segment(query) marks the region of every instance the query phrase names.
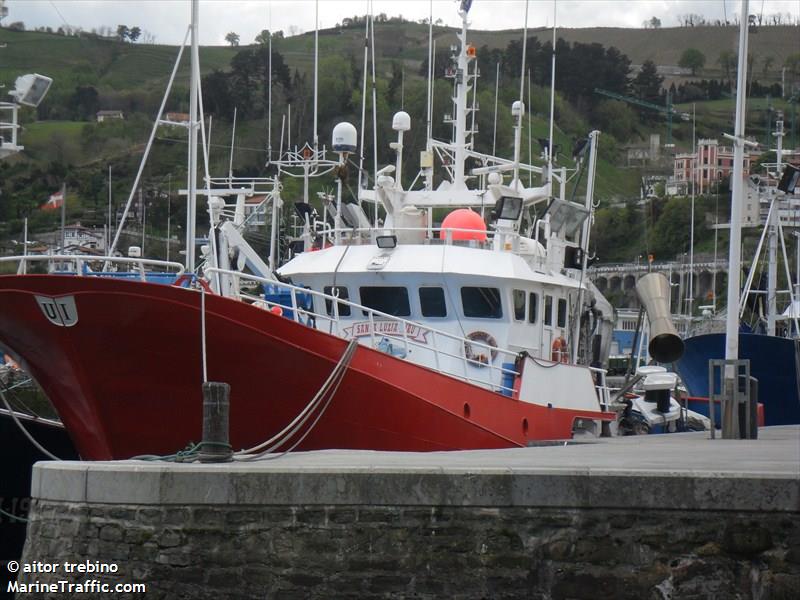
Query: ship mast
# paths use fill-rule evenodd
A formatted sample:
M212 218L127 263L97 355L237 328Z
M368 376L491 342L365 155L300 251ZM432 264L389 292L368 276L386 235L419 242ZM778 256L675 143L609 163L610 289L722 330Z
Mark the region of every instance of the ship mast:
M457 58L455 77L456 81L456 91L453 100L455 106L454 159L453 185L454 189L466 189L465 172L465 162L467 154L466 128L467 112L467 102L468 94L471 88L470 84L469 63L474 57L468 55L466 38L468 25L467 17L471 4L471 0L462 0L459 10L459 14L462 19L462 31L457 34L460 44L459 54Z
M771 218L768 224L769 230L768 263L767 308L767 335L775 336L776 331L777 303L777 253L779 218L779 203L777 197L773 197L774 208L770 212ZM774 135L777 139L775 176L780 177L782 166L782 151L783 125L782 115L779 114Z
M732 140L734 147L734 162L732 188L732 200L730 229L728 284L727 288L728 308L726 318L726 335L725 360L738 360L739 330L739 312L738 308L741 274L741 219L743 195L743 172L744 146L746 142L744 138L745 101L748 46L748 0L742 0L740 18L735 126L734 137L725 136ZM733 370L726 373L726 379L733 379Z
M191 44L190 99L189 140L187 214L186 241L186 271L192 273L195 268L195 243L197 179L197 148L199 123L198 118L198 101L199 89L198 70L193 67L199 63L198 21L199 17L199 0L192 0L191 7Z

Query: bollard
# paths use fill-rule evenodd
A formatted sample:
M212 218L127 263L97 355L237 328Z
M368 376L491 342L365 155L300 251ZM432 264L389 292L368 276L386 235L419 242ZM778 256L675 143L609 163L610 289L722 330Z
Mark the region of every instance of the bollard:
M724 380L724 387L725 393L721 400L721 405L720 409L722 437L724 439L741 439L739 421L739 410L737 388L737 380Z
M230 387L228 383L214 382L204 382L203 387L203 423L202 440L198 455L200 462L207 463L232 461L232 449L229 443L229 403Z
M714 425L715 427L714 408L715 401L719 401L722 439L757 439L758 381L750 375L750 361L746 359L718 360L713 358L709 363L709 415L711 422L711 439L715 438Z

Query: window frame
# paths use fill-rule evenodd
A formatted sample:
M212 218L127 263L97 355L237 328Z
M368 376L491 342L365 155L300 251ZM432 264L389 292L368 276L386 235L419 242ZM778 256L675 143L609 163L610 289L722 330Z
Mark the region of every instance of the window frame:
M440 286L419 286L417 295L420 305L420 315L425 318L447 318L448 314L446 295L445 296L444 289ZM438 290L441 294L441 299L444 310L444 314L439 315L427 314L425 312L425 304L422 297L423 290Z
M413 313L411 305L411 299L408 290L409 288L405 286L358 286L360 303L363 307L362 312L363 316L367 316L370 311L375 311L398 318L411 318ZM364 289L369 290L402 290L405 294L405 307L407 310L406 314L396 314L388 310L384 310L370 305L364 298Z
M512 304L514 321L519 322L525 322L527 314L527 294L525 290L516 289L512 289ZM518 307L517 300L520 294L522 298L522 303L521 307ZM518 309L521 309L521 315L520 313Z
M461 303L461 309L465 318L478 319L495 319L493 320L503 319L502 295L500 289L496 287L474 286L462 286L460 289ZM470 290L478 291L483 290L489 290L496 300L496 310L491 314L477 314L471 310L469 315L467 309L468 305L465 301L464 293L466 289L471 291L467 293L474 293ZM489 302L484 304L488 306Z
M539 306L539 294L536 292L530 292L528 300L528 312L527 316L529 324L535 324L538 322L539 312L538 310Z
M323 293L327 296L333 296L339 299L336 304L338 305L337 311L339 317L347 317L352 316L351 306L348 304L344 304L340 301L350 301L349 291L347 286L338 285L338 286L329 285L327 286L323 286ZM328 297L324 298L326 314L331 317L335 317L333 300L332 302ZM342 290L344 291L344 296L340 295ZM335 294L334 290L338 291L339 295Z

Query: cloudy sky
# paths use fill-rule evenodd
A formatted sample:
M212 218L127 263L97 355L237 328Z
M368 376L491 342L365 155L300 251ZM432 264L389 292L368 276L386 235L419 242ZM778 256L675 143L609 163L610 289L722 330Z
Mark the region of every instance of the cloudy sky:
M47 26L55 28L67 24L88 30L125 24L130 27L137 26L153 35L156 43L176 44L182 40L189 18L189 1L183 0L5 0L10 15L4 22L23 21L28 28ZM665 27L678 25L678 16L689 13L700 14L711 20L727 18L731 20L741 11L741 0L557 0L557 25L566 27L614 26L639 28L644 21L656 15ZM240 35L241 43L250 43L262 29L290 31L313 31L317 4L312 0L200 0L201 43L206 44L223 44L226 33L233 31ZM526 0L474 0L470 16L475 29L521 28L524 22ZM319 0L319 20L321 28L331 27L344 18L367 13L368 0ZM430 0L372 0L373 12L417 20L427 17L431 8ZM750 0L750 14L791 14L795 23L800 17L800 3L796 0ZM554 18L553 0L529 0L529 27L551 26ZM433 0L433 17L453 26L457 23L457 0Z

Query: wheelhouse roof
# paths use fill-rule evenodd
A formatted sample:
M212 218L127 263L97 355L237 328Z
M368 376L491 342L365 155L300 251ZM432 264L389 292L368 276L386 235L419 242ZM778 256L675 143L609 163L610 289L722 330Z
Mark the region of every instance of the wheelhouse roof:
M300 279L304 276L318 277L335 273L342 275L362 275L366 278L381 274L409 274L464 275L479 279L497 279L513 281L523 280L541 284L577 288L580 284L575 280L562 274L544 273L533 270L523 258L513 253L443 244L439 245L400 245L391 250L382 250L373 245L349 246L336 246L317 251L302 253L278 270L281 276ZM372 269L367 268L374 258L388 255L384 267Z

